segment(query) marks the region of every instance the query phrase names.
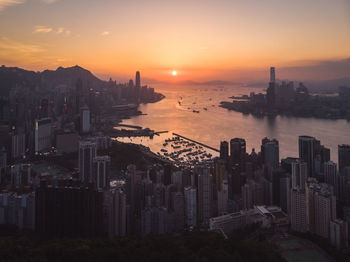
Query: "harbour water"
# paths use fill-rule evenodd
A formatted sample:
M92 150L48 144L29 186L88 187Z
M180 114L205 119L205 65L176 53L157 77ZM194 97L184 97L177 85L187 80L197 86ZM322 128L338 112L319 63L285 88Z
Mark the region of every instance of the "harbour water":
M167 96L162 101L152 104L142 104L138 107L145 115L136 116L125 120L121 123L151 128L156 131L166 130L170 132L162 134L151 139L143 137L117 139L126 142L139 143L149 147L153 152L160 152L166 139L172 138L172 132L182 135L210 146L219 149L220 141L238 137L246 139L248 153L254 148L260 152L261 139L265 137L275 138L279 141L280 151L280 159L289 156L294 157L298 155L298 135L305 135L313 136L320 140L322 144L331 149L331 159L337 163L338 154L337 145L342 144L350 144L350 122L343 120L336 120L279 116L275 117L257 117L223 109L219 105L221 101L231 101L230 97L253 93L263 92L266 87L255 88L239 86L176 86L154 85L155 90ZM218 153L212 151L213 156Z

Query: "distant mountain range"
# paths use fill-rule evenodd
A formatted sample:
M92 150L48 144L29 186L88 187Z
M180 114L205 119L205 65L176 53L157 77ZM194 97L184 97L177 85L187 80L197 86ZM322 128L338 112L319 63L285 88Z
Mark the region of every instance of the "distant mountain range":
M60 67L55 70L46 70L42 72L37 72L25 70L17 67L10 67L0 66L0 95L8 95L9 91L13 88L17 86L24 86L32 89L45 91L43 90L61 86L65 86L72 89L80 78L86 87L91 88L97 89L102 88L108 84L108 82L101 80L95 76L89 71L79 66L75 66L66 68Z

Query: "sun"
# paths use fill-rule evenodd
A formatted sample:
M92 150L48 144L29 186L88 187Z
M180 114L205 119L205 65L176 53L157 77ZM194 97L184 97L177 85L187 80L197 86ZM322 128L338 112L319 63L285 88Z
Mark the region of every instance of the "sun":
M172 76L177 76L177 71L173 70L172 72Z

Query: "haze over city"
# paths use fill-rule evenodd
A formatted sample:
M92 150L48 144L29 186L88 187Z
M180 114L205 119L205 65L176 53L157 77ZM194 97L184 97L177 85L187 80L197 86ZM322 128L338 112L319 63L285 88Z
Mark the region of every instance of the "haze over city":
M127 80L135 69L141 70L147 81L180 82L186 80L206 80L247 81L266 80L268 68L272 64L279 68L281 79L322 80L349 77L350 55L350 3L346 0L298 0L294 1L278 0L256 1L209 0L201 1L119 1L106 0L102 1L82 0L0 0L0 61L7 66L17 66L32 70L55 69L59 66L72 66L77 64L106 79L110 77ZM177 70L177 76L171 75L173 70Z

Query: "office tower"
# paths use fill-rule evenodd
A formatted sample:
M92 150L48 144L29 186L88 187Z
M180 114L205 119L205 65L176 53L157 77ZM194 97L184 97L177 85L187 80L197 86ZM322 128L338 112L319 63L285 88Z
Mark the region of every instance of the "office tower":
M204 166L199 166L195 167L195 173L196 173L198 177L198 217L200 222L206 224L209 222L209 218L211 217L211 213L212 209L211 210L212 198L212 176L208 167Z
M330 243L338 249L348 248L348 222L340 219L336 219L330 222Z
M291 173L292 181L292 188L300 188L301 190L305 189L305 183L307 179L308 176L307 163L304 162L300 160L296 160L292 162L292 175Z
M306 208L306 199L305 190L302 190L298 188L295 188L291 190L291 209L290 213L291 225L291 229L298 232L306 232L307 230Z
M52 126L50 118L46 118L44 119L36 120L35 123L35 152L38 152L47 151L52 148L51 147L51 130Z
M234 166L238 165L240 170L243 171L245 170L246 150L246 143L244 139L240 138L234 138L230 140L230 154L231 164Z
M226 160L228 159L229 150L229 146L227 141L221 141L220 146L220 158Z
M137 88L140 88L141 86L140 72L138 71L137 70L136 75L135 84Z
M330 185L332 185L335 190L338 188L336 188L337 184L337 166L334 162L330 161L324 163L324 182Z
M79 163L80 181L81 181L86 185L90 184L88 183L93 183L93 160L96 156L96 145L94 142L88 141L80 141L79 144Z
M275 67L271 67L270 70L270 82L274 83L275 81Z
M313 177L314 175L314 168L315 146L316 140L314 137L306 136L299 136L299 158L303 160L303 161L307 163L308 173L308 177Z
M173 202L172 204L173 208L174 220L175 220L173 224L174 224L174 231L178 233L184 231L185 221L185 201L184 194L181 192L174 192L173 195Z
M88 107L82 107L80 110L80 130L81 134L86 134L90 132L91 130L91 120L90 111Z
M339 172L342 172L345 167L350 166L350 145L346 145L342 144L344 145L338 145L338 156Z
M261 151L262 157L263 160L265 165L272 168L277 168L279 165L279 142L275 139L271 140L267 138L263 138L262 141Z
M103 202L103 192L99 192L85 187L46 187L43 182L36 191L35 214L35 228L37 233L43 236L56 238L65 237L96 237L105 235L104 225Z
M197 226L197 192L196 188L190 187L186 187L184 188L185 208L185 224L189 229L193 228Z
M25 154L26 147L25 144L25 134L14 134L13 133L12 138L11 155L12 159L17 159L23 157Z
M109 188L110 184L110 157L108 156L97 156L93 158L93 181L94 187L98 190L104 190Z
M322 184L317 182L317 180L310 178L312 179L308 179L306 189L306 198L307 212L306 212L308 228L309 231L325 238L329 238L329 233L330 221L336 219L336 197L332 194L330 189L327 184Z

